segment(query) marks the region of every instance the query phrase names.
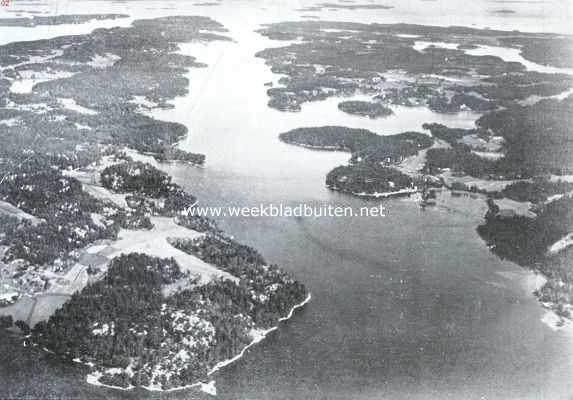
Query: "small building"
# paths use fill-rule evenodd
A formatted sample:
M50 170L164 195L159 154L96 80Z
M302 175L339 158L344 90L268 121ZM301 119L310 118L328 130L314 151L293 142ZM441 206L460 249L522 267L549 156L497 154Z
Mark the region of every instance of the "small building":
M5 293L1 294L0 295L0 306L7 306L17 301L19 297L20 296L18 292L13 291Z

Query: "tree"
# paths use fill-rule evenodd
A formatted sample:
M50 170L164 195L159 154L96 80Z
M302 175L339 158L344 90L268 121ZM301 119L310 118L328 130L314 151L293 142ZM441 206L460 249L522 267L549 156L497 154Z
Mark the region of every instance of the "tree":
M4 328L4 329L12 327L13 323L13 319L11 315L2 315L4 316L0 316L0 328Z
M22 320L19 320L14 323L14 325L18 328L19 328L24 335L28 335L31 331L30 327L26 322Z

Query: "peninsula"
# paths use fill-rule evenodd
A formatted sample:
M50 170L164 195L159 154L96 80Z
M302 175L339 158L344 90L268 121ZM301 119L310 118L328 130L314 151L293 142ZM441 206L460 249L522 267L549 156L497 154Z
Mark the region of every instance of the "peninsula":
M192 57L179 54L179 42L229 40L222 25L208 18L176 16L134 21L130 27L99 29L89 34L0 45L0 137L5 144L0 151L0 284L2 328L23 334L24 352L53 354L61 365L73 364L86 373L88 383L119 389L142 388L155 391L201 386L213 392L210 375L262 338L310 297L305 287L276 266L267 262L255 249L241 244L224 234L211 220L188 213L199 200L185 191L160 169L162 161L181 160L200 165L206 157L174 147L188 132L182 124L157 120L145 114L143 109L172 107L168 101L187 92L186 70L203 66ZM62 16L50 23L78 20L75 16Z

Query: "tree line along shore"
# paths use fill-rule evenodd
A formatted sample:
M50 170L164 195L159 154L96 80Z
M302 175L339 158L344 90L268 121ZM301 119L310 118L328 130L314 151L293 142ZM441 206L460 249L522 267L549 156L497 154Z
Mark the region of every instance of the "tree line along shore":
M327 187L353 195L382 197L422 192L424 200L430 196L434 187L447 187L455 192L468 191L485 195L489 200L489 210L478 232L495 254L542 273L549 281L535 294L562 318L571 318L571 279L567 264L571 251L569 235L573 230L573 184L570 178L573 173L573 96L569 94L573 85L571 70L573 66L572 37L567 35L530 33L458 27L435 27L407 24L369 24L321 21L271 23L259 30L262 35L286 42L284 46L266 49L257 53L275 73L283 74L277 87L268 88L269 106L284 111L298 111L304 103L334 96L362 95L371 98L365 101L341 101L339 110L372 118L390 115L393 106L426 107L437 113L455 113L468 110L480 113L474 129L458 129L438 124L424 124L422 131L388 135L336 126L301 127L281 134L279 139L290 144L316 149L350 152L349 162L330 171L325 178ZM518 51L525 61L538 64L536 71L518 62L506 61L498 56L474 55L473 50L492 47ZM420 167L413 170L407 162L412 160Z
M63 290L69 298L48 320L32 325L4 314L1 320L3 337L19 330L27 347L11 350L20 359L55 357L84 371L99 384L121 388L143 387L152 390L167 390L207 381L210 371L219 363L232 358L308 298L307 288L276 266L268 263L255 249L238 243L223 233L211 219L187 215L186 211L198 201L153 164L176 160L202 165L205 155L186 152L174 147L188 132L182 124L157 120L144 114L142 107L170 108L169 100L187 93L186 69L204 67L191 57L178 54L178 42L228 40L223 26L207 17L164 17L134 21L130 27L99 29L89 34L0 45L0 136L5 144L0 151L0 200L19 209L22 215L0 214L1 273L3 286L23 297ZM10 91L13 83L32 75L50 77L33 85L29 93ZM67 283L68 272L76 269L87 279L77 287ZM133 248L138 239L151 244L120 254L123 245ZM126 149L136 150L146 162L135 160L127 154ZM33 23L66 23L70 18L51 21L40 19ZM172 231L180 236L165 236Z

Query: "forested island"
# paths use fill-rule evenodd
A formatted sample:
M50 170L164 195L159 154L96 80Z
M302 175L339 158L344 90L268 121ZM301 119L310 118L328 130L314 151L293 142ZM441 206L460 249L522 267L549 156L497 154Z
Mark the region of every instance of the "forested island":
M269 106L284 111L298 111L305 102L325 99L330 96L368 95L371 101L341 102L340 111L353 111L368 116L374 104L381 107L426 107L437 113L454 113L469 110L479 113L473 129L452 128L436 122L422 125L427 134L407 132L397 135L381 136L369 131L339 127L315 127L295 129L280 135L281 141L314 149L346 151L352 153L349 163L331 170L325 179L328 187L354 195L388 195L420 190L426 199L428 186L442 186L456 193L463 191L481 194L488 202L489 210L478 232L495 254L543 274L548 282L536 292L540 300L562 318L571 318L573 294L569 265L573 253L572 184L573 166L573 75L569 72L573 65L573 37L568 35L531 33L459 27L440 27L405 24L371 24L305 21L270 24L258 30L263 36L290 43L261 51L257 55L265 60L273 72L284 75L276 86L268 90ZM486 49L491 46L517 50L524 60L552 67L533 70L520 63L488 55L472 55L473 50ZM561 72L556 68L570 68Z
M375 118L386 117L393 114L392 108L386 107L379 103L362 101L344 101L340 103L339 102L338 107L340 110L349 114L365 116L375 119Z
M402 24L368 24L341 22L304 21L275 23L264 27L258 32L271 39L297 42L260 51L257 56L263 58L275 73L287 75L280 80L282 86L269 89L269 106L280 110L297 111L304 102L319 100L327 97L360 93L371 96L383 105L427 106L436 112L449 113L467 109L482 112L517 104L534 96L544 97L557 95L572 87L573 76L563 73L548 73L529 70L519 62L506 61L496 56L471 54L471 50L485 46L495 46L519 49L526 60L557 67L573 67L572 37L554 34L539 34L459 27L443 27Z
M290 144L317 149L346 151L352 153L348 166L340 166L329 172L326 178L326 185L332 189L354 194L377 196L399 195L416 192L415 185L421 181L400 172L391 166L401 162L407 157L417 155L419 151L429 148L434 142L433 138L426 134L417 132L406 132L395 135L382 136L363 129L354 129L336 126L324 126L311 128L298 128L279 135L280 140Z
M89 34L0 45L0 136L4 144L0 150L0 276L2 303L0 308L2 336L20 332L24 337L9 336L9 343L25 341L20 351L26 358L38 359L49 353L54 367L67 369L71 365L88 375L88 383L123 389L139 387L155 391L202 385L214 371L262 337L310 297L305 287L276 266L268 263L258 252L227 237L212 220L188 213L198 200L157 167L157 161L181 160L201 165L206 157L174 147L188 133L185 125L157 120L141 112L140 103L152 108L172 107L167 101L187 93L187 69L204 66L179 53L179 42L229 40L222 25L206 17L166 17L137 21L127 28L99 29ZM28 92L13 91L13 85L29 79L35 81ZM64 16L48 23L77 21L75 16Z
M561 175L571 173L572 136L570 130L573 107L573 97L551 98L573 88L573 75L562 73L545 73L528 70L519 62L508 62L496 56L470 55L465 52L483 46L502 46L521 49L523 58L537 62L540 55L524 45L527 40L540 45L551 43L546 65L564 66L569 49L563 48L563 55L559 59L553 49L573 41L568 35L534 34L455 27L444 28L403 24L386 25L337 22L287 22L269 25L258 31L269 38L286 41L298 38L296 43L264 50L256 54L266 60L273 72L287 75L279 81L284 86L268 89L269 106L285 111L296 111L305 102L332 96L361 93L371 96L374 104L382 106L399 105L411 107L425 106L436 112L456 112L468 109L482 113L473 129L456 129L437 124L427 124L423 126L440 145L425 144L417 148L387 143L383 146L371 139L358 150L350 147L345 140L332 143L332 132L322 132L323 143L307 134L306 140L299 140L300 130L281 135L281 140L305 146L352 151L351 164L367 161L378 163L382 167L398 166L405 158L416 155L418 151L433 146L423 153L424 166L419 172L436 177L447 171L487 181L523 180L548 174ZM429 43L455 44L458 48L434 46ZM363 103L351 101L350 105L364 107ZM362 142L368 135L360 134Z
M326 185L331 189L361 196L384 197L404 195L413 193L417 191L416 182L413 178L393 168L381 166L377 164L367 163L359 163L354 165L340 166L335 168L327 174L326 181Z

